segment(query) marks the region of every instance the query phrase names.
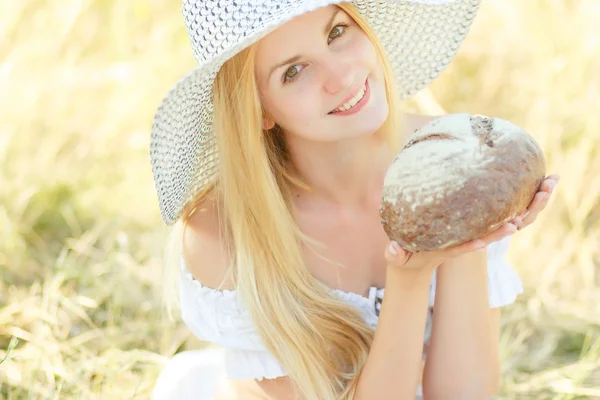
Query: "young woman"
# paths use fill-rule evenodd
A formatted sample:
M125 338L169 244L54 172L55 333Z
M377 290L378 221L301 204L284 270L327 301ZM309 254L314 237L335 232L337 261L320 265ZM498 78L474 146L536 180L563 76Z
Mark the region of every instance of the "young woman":
M155 117L151 147L152 164L163 220L169 225L176 224L175 239L178 255L179 295L182 318L197 337L222 347L223 351L189 351L175 356L162 372L154 391L153 399L222 398L257 399L414 399L423 393L426 399L483 399L492 396L499 382L498 347L499 307L512 303L522 290L520 280L504 259L510 235L537 218L558 178L548 177L527 212L486 237L441 251L410 254L389 241L380 224L379 209L385 171L410 133L431 118L399 114L398 102L430 83L452 59L478 8L479 0L431 1L366 0L343 4L338 1L186 0L183 9L191 42L199 65L168 94Z

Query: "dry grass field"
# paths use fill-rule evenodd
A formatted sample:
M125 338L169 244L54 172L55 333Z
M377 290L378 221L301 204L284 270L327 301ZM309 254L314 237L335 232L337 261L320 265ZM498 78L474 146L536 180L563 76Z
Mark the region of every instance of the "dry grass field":
M147 148L151 119L161 97L195 63L188 45L178 0L0 0L0 399L147 399L163 362L178 350L197 345L183 324L168 322L161 314L162 251L168 231L162 226L153 187ZM526 290L517 303L503 310L501 345L503 380L497 399L600 399L600 2L593 0L486 0L470 35L450 68L429 89L409 104L430 113L467 111L506 118L528 129L545 149L549 170L563 177L550 204L534 225L514 237L509 258L523 279Z

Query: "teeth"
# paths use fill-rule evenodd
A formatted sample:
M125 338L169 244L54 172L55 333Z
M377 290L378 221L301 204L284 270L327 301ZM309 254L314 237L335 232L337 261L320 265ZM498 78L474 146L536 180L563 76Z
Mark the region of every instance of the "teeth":
M361 100L365 92L365 90L363 89L361 89L354 98L349 101L349 105L352 107L353 106L359 101ZM346 105L345 103L344 105Z
M351 108L359 102L363 97L366 91L366 87L363 87L356 95L356 96L335 110L333 111L345 111Z

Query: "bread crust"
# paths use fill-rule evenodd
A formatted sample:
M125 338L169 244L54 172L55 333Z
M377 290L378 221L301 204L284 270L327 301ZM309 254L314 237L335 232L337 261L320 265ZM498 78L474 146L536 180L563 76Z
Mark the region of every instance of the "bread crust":
M390 239L396 241L404 248L412 252L439 250L484 236L515 217L529 205L544 179L546 170L543 151L532 136L518 126L502 119L468 114L450 114L433 121L416 131L388 168L384 184L380 212L383 228Z

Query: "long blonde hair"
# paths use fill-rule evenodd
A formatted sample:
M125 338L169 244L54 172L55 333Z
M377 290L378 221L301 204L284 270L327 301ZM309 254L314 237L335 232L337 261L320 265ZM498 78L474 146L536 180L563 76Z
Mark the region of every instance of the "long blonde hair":
M262 123L263 112L254 75L255 46L251 46L226 62L218 73L214 85L214 127L218 140L220 165L219 176L215 184L202 192L186 209L173 235L173 249L179 250L181 229L197 205L201 203L211 191L218 192L222 206L220 210L222 235L231 241L232 274L238 294L248 309L258 332L269 351L280 361L296 388L304 398L330 400L349 399L366 359L375 333L364 321L355 307L339 299L323 284L309 273L302 256L301 244L313 241L301 232L295 221L290 191L291 185L307 186L290 175L285 145L279 134L263 130ZM393 151L398 151L400 144L397 91L391 67L380 42L355 7L348 3L338 4L364 31L373 43L384 65L387 99L390 111L387 119L376 134L388 142Z

